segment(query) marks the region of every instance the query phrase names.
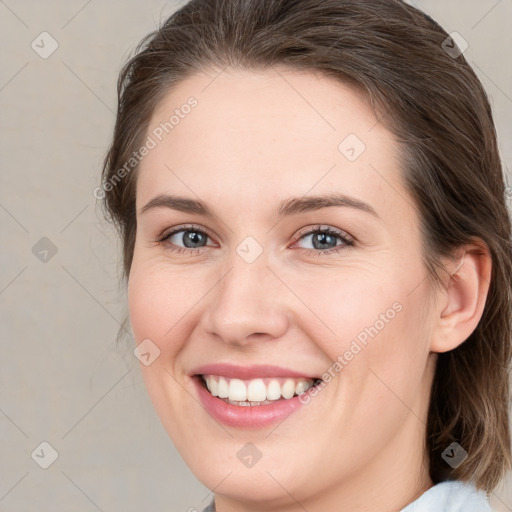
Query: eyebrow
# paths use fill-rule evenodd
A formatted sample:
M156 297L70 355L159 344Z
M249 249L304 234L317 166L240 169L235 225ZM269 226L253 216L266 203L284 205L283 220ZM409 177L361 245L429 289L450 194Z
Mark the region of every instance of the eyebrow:
M304 197L293 197L280 202L277 212L278 217L292 216L301 213L314 211L328 207L348 207L358 209L368 213L380 219L380 217L374 208L370 205L356 198L342 194L330 194ZM188 213L196 214L211 218L217 217L213 211L202 201L174 195L161 194L153 198L144 206L140 209L140 215L151 209L164 207Z

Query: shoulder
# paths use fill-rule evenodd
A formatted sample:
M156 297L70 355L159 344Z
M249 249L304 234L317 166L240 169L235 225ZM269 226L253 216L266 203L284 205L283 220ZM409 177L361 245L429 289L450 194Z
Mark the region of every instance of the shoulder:
M484 491L477 490L473 484L466 483L459 481L445 481L433 486L422 495L415 501L400 511L403 512L429 512L433 511L440 512L494 512Z
M216 512L215 509L214 501L212 499L211 503L201 512Z

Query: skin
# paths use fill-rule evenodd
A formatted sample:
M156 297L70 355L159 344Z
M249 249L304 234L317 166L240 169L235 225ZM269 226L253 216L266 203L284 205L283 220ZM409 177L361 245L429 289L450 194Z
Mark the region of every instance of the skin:
M428 402L437 352L450 351L466 339L480 320L487 292L491 266L487 251L474 251L478 244L461 248L447 264L444 288L433 287L423 263L418 213L400 175L400 145L377 119L363 96L348 86L314 73L275 68L264 71L228 69L219 74L196 74L172 89L154 112L148 133L193 95L199 103L141 162L137 184L137 234L128 290L131 325L137 343L149 338L160 350L159 358L141 370L151 400L169 436L196 477L215 493L217 512L247 511L398 511L432 486L424 443ZM348 349L356 336L398 302L402 308L312 400L275 427L260 429L239 429L218 424L202 407L188 374L197 366L218 361L241 365L272 364L320 376ZM278 219L275 212L279 202L293 196L321 195L337 191L371 204L378 216L352 207L330 207ZM212 218L162 207L141 213L141 208L158 194L175 194L204 201L218 217ZM311 234L320 225L344 231L355 239L354 245L326 255L314 246ZM182 231L164 244L157 239L173 226L195 223L210 235L202 248L183 253L170 251L168 247L187 247ZM366 150L352 163L338 150L338 144L351 132L365 142ZM264 251L253 263L247 263L235 250L248 235L254 238ZM253 468L246 468L236 456L246 442L254 443L263 455ZM329 247L343 243L336 236ZM464 262L456 268L465 249Z

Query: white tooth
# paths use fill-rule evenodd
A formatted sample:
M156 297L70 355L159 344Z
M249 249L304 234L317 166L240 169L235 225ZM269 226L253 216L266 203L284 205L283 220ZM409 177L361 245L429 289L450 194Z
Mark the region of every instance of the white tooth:
M222 377L219 377L217 392L219 398L228 398L229 394L229 390L228 383L226 379Z
M288 399L292 398L294 396L295 390L295 383L293 379L287 379L282 387L281 393L283 397L283 398Z
M281 396L281 387L279 381L274 379L270 381L267 387L267 399L270 400L276 400L280 398Z
M247 400L247 389L245 384L242 380L238 379L231 379L229 383L229 400L236 401L243 401Z
M309 381L303 380L299 380L296 385L295 388L295 394L299 395L300 394L304 393L309 387Z
M254 379L256 380L251 380L247 388L247 400L254 402L260 402L266 400L267 391L265 384L262 379Z
M208 388L213 396L218 396L218 383L214 376L208 376L207 381Z

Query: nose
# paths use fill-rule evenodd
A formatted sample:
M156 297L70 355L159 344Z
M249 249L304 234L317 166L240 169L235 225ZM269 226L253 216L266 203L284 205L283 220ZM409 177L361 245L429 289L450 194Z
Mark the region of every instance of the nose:
M282 337L290 327L291 313L287 307L286 292L285 288L273 272L268 268L266 259L262 255L254 262L248 263L236 254L231 261L231 265L209 295L210 299L203 315L203 326L210 336L215 336L229 344L242 346L257 340L263 341Z

